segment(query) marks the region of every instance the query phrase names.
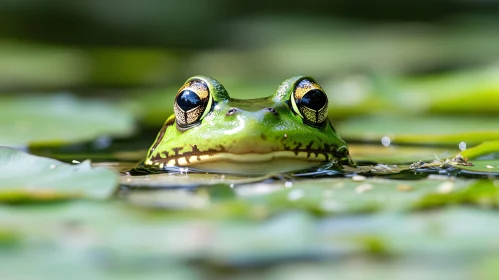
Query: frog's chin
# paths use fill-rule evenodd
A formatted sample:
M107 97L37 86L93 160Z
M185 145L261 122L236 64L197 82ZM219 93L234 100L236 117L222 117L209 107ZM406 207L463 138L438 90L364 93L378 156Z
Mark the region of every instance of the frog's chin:
M286 172L306 169L318 166L334 158L331 154L305 152L283 151L276 151L268 153L248 153L244 154L222 153L199 155L172 159L165 163L159 163L159 167L162 169L166 167L187 167L202 171L217 173L259 174L264 174L280 172Z
M221 161L202 163L190 166L196 170L214 173L236 174L249 175L262 175L266 174L286 172L309 169L321 165L321 162L306 161L299 159L288 159L278 158L270 161L255 163L249 163L226 161Z

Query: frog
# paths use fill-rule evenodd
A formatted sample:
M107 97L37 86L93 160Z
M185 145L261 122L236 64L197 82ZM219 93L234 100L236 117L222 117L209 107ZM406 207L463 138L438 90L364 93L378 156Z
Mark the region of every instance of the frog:
M308 76L294 76L283 81L273 95L264 98L246 99L231 98L223 85L213 78L199 75L191 77L180 87L174 99L173 114L167 119L147 153L143 164L147 169L168 171L173 167L212 173L257 174L282 173L309 169L333 164L341 166L355 164L350 156L348 147L335 130L328 118L328 98L325 92L314 79Z

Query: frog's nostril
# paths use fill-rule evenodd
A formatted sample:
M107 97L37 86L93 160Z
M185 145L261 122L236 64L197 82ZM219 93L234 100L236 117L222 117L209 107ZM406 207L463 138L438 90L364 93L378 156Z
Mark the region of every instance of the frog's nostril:
M264 109L265 110L266 110L273 114L277 116L278 114L277 110L273 109L275 108L269 107Z
M236 112L237 114L238 109L236 108L230 108L227 112L226 114L227 116L231 116L235 114Z

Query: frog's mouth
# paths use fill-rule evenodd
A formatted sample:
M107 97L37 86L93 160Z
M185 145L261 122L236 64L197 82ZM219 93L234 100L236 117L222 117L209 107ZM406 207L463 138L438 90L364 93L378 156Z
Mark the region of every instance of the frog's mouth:
M152 165L162 169L170 167L190 167L204 171L228 173L244 173L248 174L278 172L284 172L305 169L317 166L336 158L342 158L330 152L307 150L296 150L288 151L276 151L265 153L241 153L239 154L226 152L210 153L187 153L173 157L166 158L156 157L151 160L146 160L145 164Z

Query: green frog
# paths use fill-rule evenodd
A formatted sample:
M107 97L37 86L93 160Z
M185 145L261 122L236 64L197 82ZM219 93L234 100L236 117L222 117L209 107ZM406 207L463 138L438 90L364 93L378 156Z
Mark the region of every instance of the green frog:
M244 100L231 98L223 85L216 80L205 76L195 76L188 79L175 96L174 113L168 118L148 152L144 164L148 169L165 170L172 167L186 167L208 172L222 173L259 174L303 170L329 163L352 164L347 145L336 132L328 119L328 99L324 91L311 77L299 76L287 79L278 88L274 95L264 98Z

